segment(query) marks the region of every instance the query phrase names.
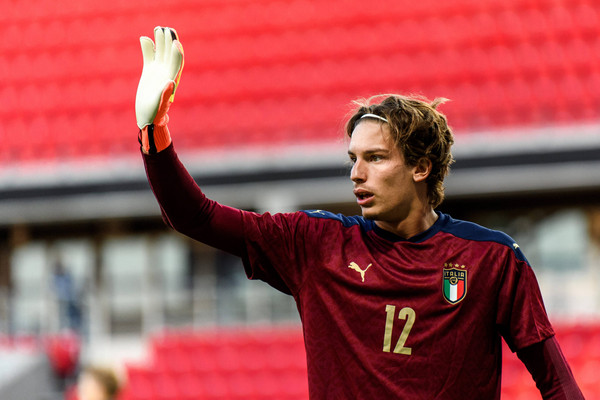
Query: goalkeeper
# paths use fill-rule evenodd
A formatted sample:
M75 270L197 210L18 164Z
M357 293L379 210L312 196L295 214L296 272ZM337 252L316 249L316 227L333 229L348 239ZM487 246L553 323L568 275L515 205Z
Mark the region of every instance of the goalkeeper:
M350 177L362 215L349 217L318 210L281 214L259 214L233 209L206 198L177 157L167 126L167 113L175 95L183 66L183 50L174 29L156 27L154 45L149 37L141 39L144 64L136 99L136 114L143 157L149 182L167 224L185 235L240 257L249 278L262 280L295 298L302 322L307 360L310 399L500 399L501 337L526 365L544 399L583 399L582 395L563 355L545 311L536 276L517 244L507 235L434 211L443 199L443 181L451 165L453 137L443 114L436 110L440 102L394 95L378 97L359 105L345 127L350 140L348 152L352 167Z

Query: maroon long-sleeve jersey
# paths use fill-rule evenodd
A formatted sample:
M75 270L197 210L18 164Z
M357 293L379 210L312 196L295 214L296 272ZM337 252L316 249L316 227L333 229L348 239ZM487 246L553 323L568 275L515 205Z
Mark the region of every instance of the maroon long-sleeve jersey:
M295 297L302 322L306 348L310 399L500 399L501 337L515 350L534 349L527 363L533 373L543 377L540 384L555 388L566 382L580 395L565 361L561 358L558 372L546 360L562 357L557 343L545 340L555 335L546 314L534 273L517 244L507 235L439 213L436 223L425 232L406 240L381 229L373 222L359 216L348 217L319 210L282 214L259 214L226 207L206 198L181 164L172 147L156 155L144 157L149 180L167 223L184 234L242 257L247 275L253 279L260 279ZM551 343L551 347L533 346L542 342ZM543 355L549 348L553 357Z
M361 398L368 399L431 399L500 398L501 335L513 349L520 349L541 341L553 335L534 274L515 242L505 235L440 214L437 221L430 229L406 241L378 228L373 222L359 217L346 217L316 210L289 214L263 215L243 213L247 251L245 264L248 275L285 288L295 297L304 328L311 394L320 393L318 398L337 399Z

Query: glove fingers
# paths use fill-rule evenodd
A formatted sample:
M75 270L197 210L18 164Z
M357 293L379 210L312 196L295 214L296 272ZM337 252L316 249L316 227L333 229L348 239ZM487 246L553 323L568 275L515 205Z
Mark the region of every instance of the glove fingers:
M159 61L163 61L164 59L165 47L165 40L163 28L157 26L154 30L155 37L156 53L155 59Z
M177 40L172 43L170 54L169 73L169 78L173 80L177 84L178 84L181 74L183 67L183 50L182 45Z
M164 56L163 60L164 62L167 66L170 64L172 43L173 43L173 39L169 28L163 28L164 42Z
M175 30L171 28L164 28L165 44L165 49L164 62L168 67L169 71L171 71L172 62L173 62L175 54L173 52L173 42L177 40L178 36ZM174 74L169 74L170 79L174 79Z
M175 29L173 28L168 28L170 31L171 36L173 41L178 40L179 40L179 37Z
M144 37L140 37L140 41L143 59L143 62L145 65L148 64L154 60L154 44L150 38L143 36Z

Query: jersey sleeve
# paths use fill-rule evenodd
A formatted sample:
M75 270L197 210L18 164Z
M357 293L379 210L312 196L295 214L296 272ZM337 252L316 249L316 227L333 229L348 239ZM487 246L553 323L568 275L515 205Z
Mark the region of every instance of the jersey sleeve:
M517 355L531 374L541 394L543 399L547 399L560 400L564 399L577 400L583 400L584 397L582 393L555 337L552 337L541 342L522 349L517 352Z
M517 251L509 251L507 258L498 298L498 305L496 322L503 337L513 352L542 341L554 335L552 327L547 316L539 286L533 270L521 252Z
M219 249L243 258L245 254L245 244L242 232L242 211L237 209L225 206L207 198L182 164L171 144L168 148L154 155L143 154L143 158L147 176L150 186L158 202L165 223L177 231L189 237Z
M310 237L319 238L320 225L316 223L310 224L305 214L301 212L285 214L258 214L225 206L207 198L182 164L171 144L168 148L154 155L143 155L146 172L151 188L157 200L165 222L175 230L189 237L242 258L248 278L262 280L284 293L294 294L301 285L306 267L310 265L309 259L314 255L314 250L307 241Z
M310 221L303 212L273 214L267 213L261 215L250 213L243 213L247 257L243 261L248 278L262 280L284 293L294 295L299 291L306 276L318 254L320 246L311 246L310 238L319 238L322 233L322 227L318 224Z

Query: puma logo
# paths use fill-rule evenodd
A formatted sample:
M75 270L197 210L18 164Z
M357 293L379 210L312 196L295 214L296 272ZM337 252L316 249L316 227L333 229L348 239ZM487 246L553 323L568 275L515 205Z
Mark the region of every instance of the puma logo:
M350 268L360 273L362 281L363 283L365 280L365 274L368 269L373 265L371 264L369 264L364 270L359 267L355 262L351 262L348 266L348 268Z

